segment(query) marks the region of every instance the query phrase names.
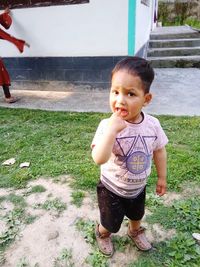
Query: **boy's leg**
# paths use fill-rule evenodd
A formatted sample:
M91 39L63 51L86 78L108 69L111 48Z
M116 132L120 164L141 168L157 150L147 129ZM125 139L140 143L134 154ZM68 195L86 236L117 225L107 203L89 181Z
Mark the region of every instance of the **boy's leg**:
M145 206L145 202L146 190L144 187L144 189L135 199L131 199L127 204L126 214L129 219L129 225L127 234L132 240L139 249L143 251L147 251L151 249L152 247L150 243L147 239L145 235L145 228L141 227L141 221L144 215Z
M100 212L100 216L101 224L100 224L96 226L96 230L95 232L97 241L100 251L104 254L111 257L114 251L113 245L111 239L111 233L116 233L119 229L123 220L124 215L124 211L120 205L120 198L111 192L107 189L105 187L100 181L97 187L97 195L99 208Z
M145 228L140 226L141 225L141 221L142 220L138 221L129 220L129 226L128 231L127 233L129 237L130 237L137 247L139 249L143 251L148 251L153 248L152 247L151 243L149 242L145 234Z
M105 235L110 233L107 229L100 224L99 223L99 228L98 229L100 234L102 235L106 234Z
M129 227L130 231L136 231L140 228L141 224L141 220L129 220Z
M111 238L111 233L105 228L100 224L98 224L96 225L95 234L97 243L100 251L106 256L111 257L113 255L114 251L114 249Z

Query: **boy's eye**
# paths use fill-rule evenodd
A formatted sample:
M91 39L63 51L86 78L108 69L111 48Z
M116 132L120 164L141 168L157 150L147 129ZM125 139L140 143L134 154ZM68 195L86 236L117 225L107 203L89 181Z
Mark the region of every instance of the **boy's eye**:
M113 90L112 93L116 95L117 93L118 95L118 91L117 90Z
M136 95L132 92L128 92L128 96L133 96Z

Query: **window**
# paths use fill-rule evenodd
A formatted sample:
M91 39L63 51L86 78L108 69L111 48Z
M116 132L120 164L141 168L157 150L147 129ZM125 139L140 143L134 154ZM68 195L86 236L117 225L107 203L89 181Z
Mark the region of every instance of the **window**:
M5 1L0 1L0 9L3 9L7 7L12 8L17 8L34 7L48 6L55 5L61 5L76 4L80 4L89 3L89 0L7 0Z
M150 6L150 1L148 0L141 0L141 3L147 6Z

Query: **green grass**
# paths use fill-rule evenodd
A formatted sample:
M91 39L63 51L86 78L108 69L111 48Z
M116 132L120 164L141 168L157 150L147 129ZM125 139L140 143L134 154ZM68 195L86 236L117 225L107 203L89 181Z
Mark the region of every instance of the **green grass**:
M80 207L82 204L83 200L85 196L85 193L81 191L75 191L77 192L72 192L71 196L72 198L72 199L71 203L77 206L78 207Z
M193 18L187 18L184 22L184 23L189 25L190 26L195 28L200 29L200 20L197 20Z
M188 25L194 28L199 29L200 29L200 20L194 19L196 18L189 17L185 19L183 19L179 16L177 16L173 21L169 21L169 19L167 18L162 17L161 16L160 21L162 21L162 26L177 26Z
M90 143L94 134L95 129L103 115L92 113L83 113L85 114L58 112L53 112L33 111L20 109L16 110L10 109L0 109L1 114L0 123L0 148L1 146L0 162L12 157L16 157L16 163L11 166L1 166L0 173L0 187L7 187L13 186L18 187L22 187L30 180L42 176L49 176L53 177L63 174L70 174L75 178L74 183L81 188L93 188L96 183L98 168L93 163L91 158ZM31 161L31 167L24 169L20 169L19 164L25 161Z
M12 109L0 108L0 145L1 149L0 158L0 163L12 157L16 157L16 163L11 166L0 166L0 187L24 187L30 179L35 179L41 176L52 177L56 177L63 174L67 174L71 175L73 185L79 189L95 189L96 182L99 178L99 167L94 164L91 157L91 152L90 145L99 121L109 114L87 113L53 112L19 109ZM200 117L186 117L158 116L165 131L169 139L169 143L167 147L168 155L168 189L179 190L183 181L193 181L200 182ZM30 160L31 164L29 168L19 169L19 163ZM149 187L154 186L156 177L154 169L149 180Z
M70 248L69 250L65 248L61 251L61 252L59 256L60 257L57 257L54 261L53 267L60 267L64 266L69 267L75 267L72 257L72 251Z
M36 204L34 207L36 209L42 209L50 211L56 211L58 215L64 211L67 207L67 205L58 198L54 198L56 199L48 199L43 203Z
M153 216L148 216L147 221L148 221L152 224L158 222L162 224L166 229L174 228L175 230L179 232L189 232L191 233L196 232L200 232L200 197L196 196L189 199L184 200L174 201L173 205L170 207L163 206L157 207L157 208L154 212Z

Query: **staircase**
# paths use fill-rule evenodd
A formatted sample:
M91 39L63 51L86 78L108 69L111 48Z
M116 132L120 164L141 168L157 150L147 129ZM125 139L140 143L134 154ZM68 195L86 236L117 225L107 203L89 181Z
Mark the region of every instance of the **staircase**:
M188 26L178 26L176 27L161 27L157 28L152 32L150 36L149 47L147 55L147 59L151 62L153 67L156 68L200 68L200 32L191 28Z

